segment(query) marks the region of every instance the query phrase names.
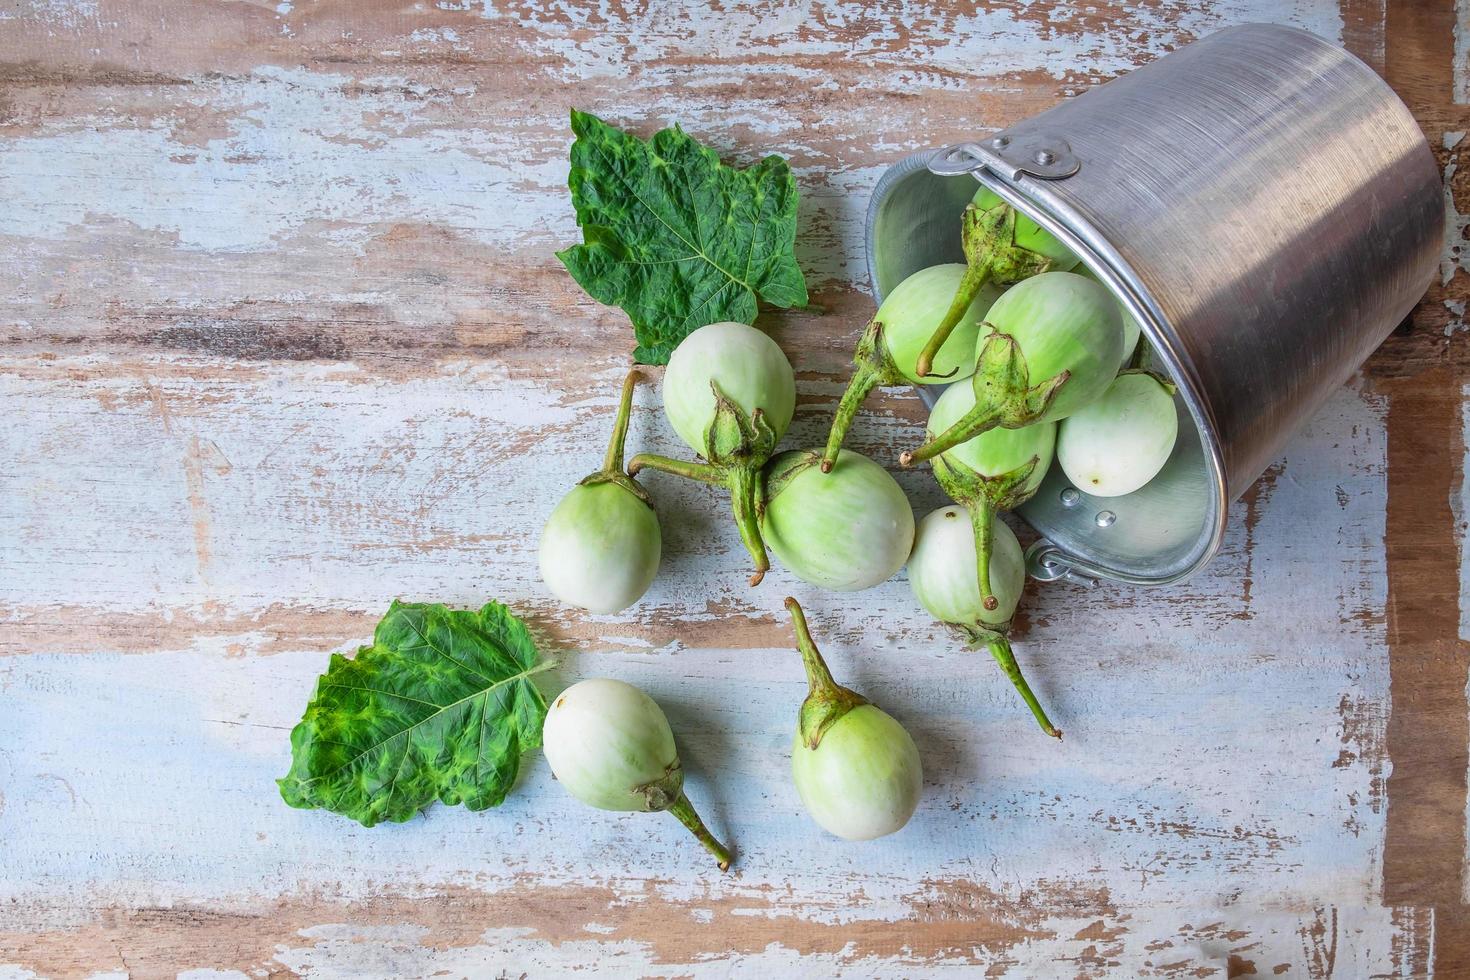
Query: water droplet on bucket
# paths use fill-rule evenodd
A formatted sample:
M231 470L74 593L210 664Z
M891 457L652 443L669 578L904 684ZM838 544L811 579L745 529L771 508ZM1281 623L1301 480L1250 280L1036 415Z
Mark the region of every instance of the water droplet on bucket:
M1116 520L1116 515L1111 511L1105 510L1098 513L1095 518L1095 522L1097 526L1105 528L1114 524Z
M1060 492L1060 497L1061 503L1068 508L1076 506L1080 502L1081 494L1077 489L1069 487Z

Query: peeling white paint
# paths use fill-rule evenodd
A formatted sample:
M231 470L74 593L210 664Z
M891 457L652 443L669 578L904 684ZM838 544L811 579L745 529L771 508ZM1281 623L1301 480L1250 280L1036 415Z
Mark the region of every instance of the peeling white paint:
M419 28L412 31L408 36L409 41L417 43L447 43L454 44L460 42L461 38L459 33L452 28L445 27L441 28Z
M1115 590L1038 589L1019 656L1069 737L1060 745L1038 735L1000 674L930 629L900 580L855 597L814 594L778 569L758 591L734 585L744 561L719 501L700 490L649 478L666 520L668 570L646 602L695 621L704 597L730 593L772 615L788 591L802 597L838 674L906 722L925 748L928 795L904 833L867 847L818 847L786 776L786 755L802 671L792 650L606 651L568 659L557 679L614 674L646 688L665 705L678 732L695 802L742 853L738 875L714 880L674 820L585 812L549 780L539 758L508 805L487 815L439 806L409 825L365 830L335 816L286 809L273 788L290 752L286 736L326 659L319 651L248 656L263 637L189 638L144 657L119 657L81 639L75 652L0 659L0 685L15 703L0 719L1 836L0 908L86 911L92 905L219 904L328 887L341 898L460 885L499 891L532 871L543 886L624 879L672 900L745 895L761 913L836 922L913 915L914 881L961 876L1012 898L1034 882L1078 876L1105 889L1139 936L1210 916L1284 925L1252 936L1284 950L1303 909L1325 901L1376 906L1383 834L1382 761L1356 754L1382 740L1381 716L1345 717L1342 705L1388 699L1383 629L1353 625L1355 617L1384 603L1382 405L1343 390L1297 442L1252 531L1251 598L1242 597L1242 527L1237 523L1220 561L1188 586L1119 604ZM1 599L16 608L75 603L123 612L204 604L219 618L283 600L376 610L397 594L473 605L492 595L517 605L541 599L531 542L555 495L597 462L612 396L564 407L549 393L473 367L384 389L336 368L280 365L244 381L151 378L170 423L135 381L58 388L8 378L2 394L27 427L25 444L0 496L0 553L23 556ZM203 470L213 554L200 569L181 452L197 439L229 462ZM1363 913L1339 954L1384 971L1392 966L1389 912ZM568 424L537 461L504 450L527 430ZM633 424L637 445L673 448L672 434L644 407ZM1065 943L1023 951L1038 964L1076 948ZM898 433L873 419L864 438L892 444ZM50 447L75 445L85 430L89 453L62 458ZM809 440L825 420L804 417L794 438ZM752 965L777 966L788 953L775 949ZM834 904L834 882L862 882ZM493 945L462 954L498 963ZM407 956L379 943L361 955ZM109 384L115 408L94 407ZM628 948L631 974L646 953Z
M71 118L40 134L0 141L0 192L8 201L0 216L0 266L23 267L46 261L37 242L149 235L213 262L255 252L261 264L314 244L361 256L375 238L394 225L429 225L510 254L529 249L546 255L578 238L565 183L569 140L564 106L544 105L511 127L479 128L454 113L457 101L474 98L475 90L443 90L391 76L358 78L263 66L244 78L199 80L179 96L185 105L228 120L228 132L200 140L186 127L161 123L136 128L105 117ZM803 193L801 258L813 289L862 281L863 208L884 166L842 168L823 163L796 166ZM613 120L645 131L656 122L681 120L694 135L749 163L765 149L758 143L723 144L729 113L742 114L740 105L682 111L660 100L646 117ZM751 102L747 122L763 124L760 142L799 135L802 122ZM252 300L293 272L286 269L242 276L255 287ZM36 278L11 280L27 299Z
M1464 300L1449 298L1444 299L1444 305L1451 315L1443 330L1444 336L1449 337L1456 333L1463 331L1466 327L1465 316L1467 305Z
M1456 104L1470 104L1470 0L1456 0L1456 20L1454 30L1454 50L1452 98Z
M974 79L1041 70L1062 78L1079 71L1110 75L1133 69L1147 52L1159 53L1230 24L1271 21L1305 28L1333 40L1340 40L1343 25L1339 6L1330 0L1247 0L1156 8L1134 6L1105 13L1098 7L1062 5L1051 8L1045 21L1008 6L962 12L938 3L909 4L898 14L853 0L803 0L773 8L763 4L648 5L619 17L621 31L605 31L609 15L597 5L556 5L560 17L545 19L534 45L537 53L563 57L567 80L585 81L645 71L676 55L723 61L733 51L750 51L775 59L857 58L869 65L901 64L911 84L948 86L954 76ZM475 9L490 17L501 16L490 2L441 4L440 9ZM913 72L916 46L924 51L925 72ZM625 31L643 40L629 47L616 39ZM819 23L823 30L803 30Z
M1465 453L1459 485L1452 493L1450 504L1455 520L1454 532L1460 547L1459 567L1460 571L1459 607L1460 619L1458 634L1461 641L1470 641L1470 535L1467 531L1466 521L1470 511L1470 453ZM1461 387L1461 443L1470 447L1470 385ZM1470 905L1470 842L1467 842L1462 867L1462 896L1465 903ZM1465 819L1470 827L1470 793L1465 799ZM1470 680L1467 680L1466 697L1470 702ZM1470 781L1470 769L1466 778Z
M277 248L306 225L333 222L345 225L338 244L362 246L370 227L387 220L415 220L461 231L473 239L506 245L532 234L552 231L563 241L575 231L569 206L546 198L553 188L564 188L567 166L563 151L549 156L544 146L464 128L420 130L406 110L423 111L423 102L448 106L456 96L400 78L380 77L361 82L368 94L356 93L347 77L263 66L246 78L205 82L185 97L192 104L229 114L232 132L198 146L179 142L166 127L111 128L101 140L93 130L101 120L68 120L66 132L8 140L0 145L0 192L8 202L0 217L0 234L29 239L59 238L89 224L122 220L142 230L174 237L181 248L209 251L257 251ZM521 189L527 182L541 189L527 201Z
M397 595L475 606L489 597L556 616L536 576L534 540L559 491L598 465L619 376L588 378L594 394L557 392L491 361L433 363L393 381L355 364L267 363L174 355L88 354L0 366L0 397L11 420L0 490L0 622L78 609L105 622L140 616L148 654L123 656L110 636L78 633L61 652L0 658L0 930L82 926L105 907L198 904L230 911L323 892L347 901L380 895L587 885L688 904L691 926L710 923L715 900L733 900L737 914L851 925L932 915L923 880L968 879L1017 904L1045 882L1104 888L1121 921L1117 972L1139 977L1175 961L1225 974L1230 941L1197 935L1202 922L1241 929L1260 972L1320 975L1330 940L1336 976L1406 975L1405 913L1381 909L1387 661L1383 624L1384 405L1374 395L1342 390L1296 442L1248 530L1238 512L1219 559L1197 579L1169 590L1038 588L1017 653L1068 738L1061 746L1039 736L1001 676L924 619L901 577L858 596L817 595L778 567L758 591L743 587L744 554L717 493L649 475L665 527L665 569L644 603L626 615L592 620L606 647L565 660L547 687L595 674L626 677L657 696L677 727L693 800L741 853L736 873L718 878L673 820L585 811L558 790L538 756L507 806L482 815L438 806L410 824L367 830L327 814L290 811L275 794L294 724L327 654L272 631L271 611L376 613ZM376 303L394 327L437 327L484 300L453 284L365 275L355 260L400 225L447 231L452 249L481 249L496 274L546 283L551 251L576 237L565 189L565 107L548 98L508 122L502 100L473 83L263 67L242 76L188 78L171 118L135 111L122 91L87 115L48 115L27 135L0 139L0 320L17 336L71 330L89 342L116 307L148 316L198 310L202 330L235 303L313 309ZM537 80L592 91L618 78L608 116L645 132L673 119L737 160L772 149L792 157L803 191L801 259L815 288L861 284L862 208L884 165L955 121L916 114L880 133L859 99L833 103L821 120L743 89L755 78L826 92L887 86L948 97L1024 72L1085 81L1236 20L1286 20L1338 40L1342 18L1330 0L1226 0L1208 10L1143 7L1089 27L1086 8L1056 7L1049 25L1004 9L961 14L915 4L894 15L844 1L708 14L637 4L619 31L602 30L611 7L531 7L526 47ZM1035 976L1085 955L1092 916L1058 911L1040 927L1055 937L924 961L768 949L672 965L647 943L623 939L592 909L583 940L553 942L523 929L489 929L475 944L441 949L415 921L382 927L320 922L276 950L276 961L309 977L568 972L596 961L606 974L944 976L970 955ZM655 619L699 630L742 616L781 618L784 594L800 595L838 675L904 720L925 748L926 801L903 834L862 848L822 841L800 811L785 766L802 674L794 652L646 640L639 625ZM915 432L889 417L865 416L854 435L859 447L889 461ZM681 453L649 388L639 392L633 446ZM472 30L415 26L389 46L460 44ZM22 19L98 18L94 2L23 5ZM898 475L921 514L943 500L926 473ZM803 410L788 441L813 445L826 431L822 411ZM1466 220L1451 209L1445 256L1452 277ZM892 72L848 79L818 64L891 64ZM860 45L807 28L859 24ZM697 69L659 64L669 54L712 59ZM223 976L201 949L196 978ZM803 382L804 393L835 397L835 385ZM1173 942L1162 964L1147 943ZM35 976L0 964L0 980Z
M38 20L63 28L74 29L85 23L99 21L100 9L98 0L20 0L13 5L17 10L21 18Z
M539 584L533 540L556 501L538 487L569 487L599 465L621 372L592 380L597 396L564 400L538 383L509 381L495 365L450 363L434 374L386 392L356 368L328 365L267 365L236 381L128 373L100 378L91 392L74 391L59 414L48 407L52 384L0 376L0 397L28 417L55 421L0 479L1 551L11 556L16 601L138 612L205 608L222 601L244 613L268 595L297 606L375 610L397 596L430 596L467 605L521 582L517 595L548 605L554 600ZM752 594L743 588L741 544L714 490L650 473L645 480L665 510L665 570L639 609L676 614L688 623L708 623L725 615L716 604L774 612L794 580L778 570L768 593ZM639 391L629 451L684 452L659 411L654 385ZM870 628L882 628L882 614L863 609L907 602L907 586L895 581L871 593L833 599ZM892 459L910 433L890 420L877 420L857 432L855 445ZM145 549L131 556L127 576L109 561L78 568L73 554L117 554L117 519L131 525L127 537ZM944 499L925 473L900 474L922 514ZM792 427L792 445L817 445L826 419L809 412ZM99 485L122 511L86 528L65 515L95 511ZM85 457L58 455L54 448L79 439L97 448ZM266 641L248 632L216 641L215 650ZM198 520L208 529L208 560L200 562ZM71 569L63 577L36 574L59 566ZM97 369L106 359L82 359L72 363ZM543 433L565 426L545 445ZM99 465L111 473L96 483Z
M1444 240L1441 261L1441 285L1448 285L1459 269L1470 269L1470 254L1466 253L1467 230L1470 226L1470 217L1458 211L1453 188L1453 180L1459 168L1459 155L1458 148L1465 135L1462 130L1444 133L1443 142L1445 149L1451 151L1443 171L1443 189L1445 220ZM1447 334L1464 328L1463 319L1453 320L1447 326Z
M968 957L974 953L984 962L1014 967L1019 975L1048 976L1046 964L1066 960L1078 961L1088 946L1113 945L1086 940L1030 940L1017 949L989 953L981 946L936 959L881 958L853 953L804 955L777 945L757 953L735 953L675 963L645 944L627 940L550 943L527 934L530 930L488 929L477 945L440 950L420 943L422 931L412 928L377 930L343 927L308 930L311 943L278 952L276 961L312 980L368 976L475 976L574 973L595 962L598 975L619 978L675 975L701 980L734 976L793 977L943 978L976 976L979 969ZM1228 975L1229 954L1238 948L1262 967L1257 976L1271 976L1271 967L1285 963L1294 968L1290 974L1310 975L1312 959L1304 953L1301 932L1316 925L1312 915L1270 915L1252 919L1252 941L1237 946L1224 939L1177 943L1155 951L1128 949L1101 973L1079 965L1080 975L1130 977L1181 976L1222 979ZM1364 955L1354 940L1375 929L1379 913L1342 910L1335 923L1343 941L1332 976L1367 976L1380 961ZM1135 925L1168 935L1178 917L1162 912L1145 914ZM1220 936L1244 924L1226 916L1215 920ZM1385 969L1376 976L1406 976L1402 970Z

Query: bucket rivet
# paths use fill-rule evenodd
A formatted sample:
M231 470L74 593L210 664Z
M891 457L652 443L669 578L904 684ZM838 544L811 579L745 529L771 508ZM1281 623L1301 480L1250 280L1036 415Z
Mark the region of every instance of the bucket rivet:
M1041 165L1049 165L1054 163L1056 159L1055 155L1050 150L1042 149L1037 151L1034 157L1035 161Z
M1080 502L1081 496L1080 492L1074 488L1069 487L1061 491L1060 496L1061 503L1066 507L1074 507Z
M1105 528L1114 524L1116 520L1116 515L1110 511L1105 510L1098 513L1095 518L1095 522L1097 526Z
M1004 135L1000 135L993 138L991 141L992 146L998 149L1006 147L1010 142L1010 138Z

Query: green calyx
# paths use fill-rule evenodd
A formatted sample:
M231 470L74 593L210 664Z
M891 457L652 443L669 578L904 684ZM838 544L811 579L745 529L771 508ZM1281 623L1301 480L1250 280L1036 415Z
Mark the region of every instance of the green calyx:
M1150 367L1146 366L1138 366L1124 369L1119 371L1117 377L1128 375L1144 375L1157 382L1172 399L1177 392L1177 385L1172 381Z
M1006 286L1052 269L1053 260L1016 243L1016 211L1003 201L984 210L974 203L968 204L962 218L962 245L966 259L967 269L950 307L921 352L914 371L920 377L930 376L934 359L981 289L988 283Z
M761 496L761 469L773 454L780 437L767 424L761 408L749 414L723 393L717 382L710 380L717 408L705 436L708 462L702 463L678 460L655 454L638 454L629 461L628 472L630 477L647 468L727 488L731 495L732 509L743 543L756 566L748 584L753 586L759 583L770 566L759 524L759 507Z
M767 504L778 495L792 481L798 476L814 466L821 466L824 472L831 472L824 464L824 456L820 451L812 450L798 453L786 453L778 457L779 467L774 462L764 469L760 496L759 513L763 516Z
M622 386L618 411L602 468L579 481L579 485L590 486L605 483L615 484L631 493L652 509L653 503L645 489L631 476L624 466L625 443L629 426L634 388L639 376L635 368L627 373Z
M994 610L999 606L990 583L990 564L993 547L993 521L997 511L1014 509L1035 494L1037 488L1033 476L1041 461L1038 455L1012 470L995 476L985 476L947 455L940 455L933 460L933 471L937 481L951 499L965 507L970 514L973 527L981 601L985 609Z
M883 339L884 325L875 317L866 328L854 352L854 372L836 410L821 463L822 472L831 472L846 435L858 411L875 386L900 384L904 379L893 363ZM968 307L967 303L961 309L960 317Z
M649 812L670 812L715 856L721 871L727 871L733 858L730 850L711 834L694 808L682 791L683 775L681 762L677 758L667 768L664 775L655 781L636 787L634 791L644 796Z
M755 461L757 467L763 464L773 453L779 438L766 422L763 410L757 408L749 415L734 401L725 395L715 380L710 381L716 404L715 413L705 436L709 462L717 466L735 466Z
M1151 344L1145 338L1140 338L1124 368L1118 372L1117 377L1133 374L1140 374L1148 376L1158 383L1171 398L1177 394L1177 385L1156 366L1154 352Z
M1040 421L1061 388L1070 379L1070 372L1066 371L1032 385L1026 357L1013 337L992 328L981 344L977 367L971 380L976 403L965 415L944 431L932 437L917 449L900 454L900 465L909 466L916 462L931 459L960 444L995 427L1020 428Z
M650 812L659 812L669 809L682 794L683 775L681 762L676 758L666 769L663 776L651 782L635 787L635 792L643 796L646 802L646 809Z
M825 733L839 720L850 711L869 702L859 694L835 683L810 634L803 611L795 598L787 597L784 604L792 617L798 649L801 654L809 685L809 692L799 711L799 730L802 741L808 749L817 749Z
M1177 385L1155 366L1152 346L1145 340L1140 339L1124 368L1117 373L1117 377L1128 375L1145 375L1154 380L1172 399L1177 393Z
M967 640L972 649L983 647L987 648L1004 673L1022 697L1042 730L1048 735L1058 739L1062 738L1062 731L1053 725L1025 678L1014 655L1005 631L978 625L955 626Z

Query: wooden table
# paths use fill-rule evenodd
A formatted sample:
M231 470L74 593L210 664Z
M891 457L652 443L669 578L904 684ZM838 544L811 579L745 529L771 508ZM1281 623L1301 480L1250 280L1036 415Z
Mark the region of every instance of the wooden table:
M729 4L695 15L674 4L21 0L0 5L0 607L0 976L552 976L591 964L607 975L908 976L1470 976L1466 857L1467 659L1461 623L1466 303L1463 132L1470 128L1470 4L1360 0L1062 5ZM860 220L883 167L906 152L1013 122L1228 23L1278 18L1338 40L1384 73L1418 116L1443 164L1451 216L1442 283L1235 509L1223 554L1190 584L1166 589L1038 587L1018 630L1017 651L1068 739L1042 738L999 673L926 621L901 578L859 595L818 594L779 569L750 591L736 535L714 493L652 477L667 536L664 574L644 602L623 617L582 617L554 603L536 575L535 536L558 494L597 463L632 340L623 314L590 302L552 255L577 237L566 189L567 109L577 105L645 134L676 120L737 163L774 151L791 159L804 193L798 250L821 311L761 317L795 362L802 394L792 444L820 438L867 314ZM438 805L411 823L366 829L329 813L288 810L276 794L293 726L330 651L356 647L395 596L469 606L497 597L527 616L563 666L547 687L588 675L618 675L651 691L675 722L695 801L741 856L722 877L672 819L584 810L556 786L538 755L505 807L480 814ZM838 674L908 723L925 751L926 799L903 834L862 847L823 838L801 813L786 770L790 734L804 687L781 597L801 596ZM886 461L918 434L918 402L896 390L871 404L853 444ZM651 384L640 391L633 446L675 449ZM943 500L925 472L900 476L921 515Z

